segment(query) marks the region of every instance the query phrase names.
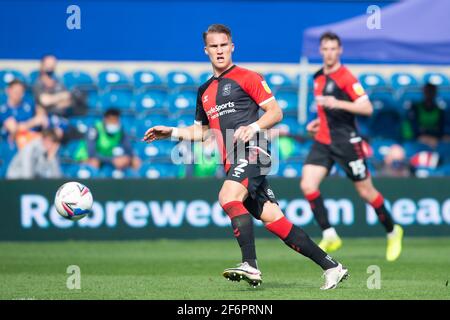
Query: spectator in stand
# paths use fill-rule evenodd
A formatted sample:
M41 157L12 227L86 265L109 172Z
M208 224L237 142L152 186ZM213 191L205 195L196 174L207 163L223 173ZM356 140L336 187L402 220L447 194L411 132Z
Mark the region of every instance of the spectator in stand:
M400 177L406 177L410 176L410 169L404 148L397 144L390 146L388 153L385 156L383 166L378 172L379 176Z
M94 168L99 168L105 165L111 165L116 169L122 170L131 167L137 170L141 164L140 159L135 155L131 145L130 137L122 128L120 120L120 111L111 107L104 114L103 121L97 122L94 127L88 131L86 144L79 149L76 156L77 160L85 161Z
M56 57L52 55L46 55L41 59L40 72L39 77L34 87L34 93L37 103L45 109L48 113L62 116L66 116L71 112L67 111L72 107L72 94L65 88L63 84L58 81L55 75L55 71L57 63Z
M407 120L404 129L404 138L409 139L415 139L422 143L426 144L433 148L435 148L438 143L443 136L444 131L445 119L444 109L443 111L436 102L437 92L437 86L429 83L428 83L423 87L424 99L422 102L412 104L412 105L407 115Z
M22 179L45 178L59 178L62 176L57 155L60 145L59 138L53 129L44 129L42 132L41 137L35 139L29 143L16 154L9 165L6 176L9 179Z
M221 166L220 168L221 160L220 155L218 151L216 142L213 135L209 135L203 142L198 142L194 143L194 153L193 176L196 177L217 177L221 176Z
M25 84L18 80L13 80L8 85L6 90L7 98L7 102L0 106L0 125L2 136L7 138L11 141L15 141L19 138L22 142L26 136L29 138L34 137L35 131L40 127L46 127L48 124L48 119L45 111L39 108L36 109L31 105L23 100L25 89ZM25 143L19 143L19 147L21 147Z

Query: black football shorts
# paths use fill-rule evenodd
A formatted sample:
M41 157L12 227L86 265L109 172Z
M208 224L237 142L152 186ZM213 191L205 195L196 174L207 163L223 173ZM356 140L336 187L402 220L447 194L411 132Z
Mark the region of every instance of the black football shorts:
M354 137L347 141L333 142L329 145L321 143L317 141L314 142L305 162L307 164L322 166L326 168L329 173L335 162L345 171L347 177L353 181L361 181L366 179L370 174L368 170L367 163L363 149L362 142L364 141L359 137Z
M277 200L267 180L266 176L270 170L270 155L263 150L256 147L253 150L251 146L242 157L236 157L234 163L232 163L227 173L225 180L230 180L238 182L245 186L249 193L248 198L244 201L244 205L247 209L256 219L260 219L263 209L264 203L268 202L277 203Z

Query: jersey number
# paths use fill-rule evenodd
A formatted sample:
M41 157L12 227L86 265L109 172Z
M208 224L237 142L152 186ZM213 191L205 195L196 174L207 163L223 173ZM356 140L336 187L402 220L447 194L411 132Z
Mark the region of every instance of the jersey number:
M364 178L365 177L366 167L363 159L357 159L359 160L352 161L348 163L348 164L352 170L354 176L359 176L362 178Z
M233 176L237 178L240 178L241 173L245 172L245 167L248 166L248 160L244 159L239 159L240 164L233 169Z

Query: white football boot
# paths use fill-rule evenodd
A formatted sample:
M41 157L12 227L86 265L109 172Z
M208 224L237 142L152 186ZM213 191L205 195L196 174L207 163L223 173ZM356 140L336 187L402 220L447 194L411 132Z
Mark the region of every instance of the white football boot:
M324 290L328 290L336 288L339 283L343 280L347 279L349 275L348 270L342 266L343 265L339 263L337 267L331 268L325 271L323 275L325 279L324 285L319 289Z
M238 264L236 268L229 268L224 270L223 275L226 279L233 281L238 281L244 280L248 282L251 286L255 287L259 286L262 282L261 271L251 266L246 262Z

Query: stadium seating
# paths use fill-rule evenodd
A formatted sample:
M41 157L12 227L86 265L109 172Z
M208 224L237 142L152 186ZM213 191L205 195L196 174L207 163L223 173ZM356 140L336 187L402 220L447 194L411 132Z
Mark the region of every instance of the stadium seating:
M183 91L178 91L169 95L168 99L169 109L170 114L194 114L196 106L197 96L196 92L192 90L181 90Z
M276 92L280 90L297 90L297 88L289 77L289 76L284 73L280 72L269 72L264 75L264 77L267 83L272 90Z
M104 70L98 73L98 87L102 90L103 90L120 87L126 87L130 85L129 79L125 73L119 70L114 69L110 69L108 70Z
M202 72L199 77L198 85L202 85L203 84L210 79L213 75L211 71L204 71L206 72Z
M118 171L111 168L94 169L84 165L74 164L72 157L78 145L79 141L60 147L60 156L69 176L74 177L98 177L131 178L140 176L179 177L177 171L169 165L175 143L171 141L160 141L150 144L141 143L140 139L148 128L156 125L177 126L188 126L192 124L195 117L197 86L207 81L212 75L208 69L197 76L182 70L173 70L165 74L160 74L150 69L140 69L128 75L120 69L106 69L99 72L97 77L84 70L75 69L63 73L60 78L68 89L79 88L87 93L89 109L87 115L68 118L71 125L77 127L80 131L86 133L89 127L102 118L102 114L107 108L116 107L122 111L122 123L125 130L132 136L134 150L143 160L146 167L140 171L130 170ZM381 163L388 147L395 143L401 143L405 148L408 156L424 151L432 151L429 147L413 142L403 143L401 139L401 125L408 105L423 98L421 84L429 82L438 85L439 103L445 111L447 119L450 119L450 84L448 75L438 72L430 72L417 77L409 73L401 72L387 76L375 72L359 74L359 79L369 95L374 107L374 116L357 118L359 129L362 135L370 139L374 154L369 165ZM276 70L265 74L265 79L273 91L284 112L284 117L281 123L276 126L283 134L307 136L305 126L298 123L298 94L296 86L299 78L292 79L285 73ZM283 158L277 175L299 177L302 165L313 141L309 139L304 142L283 145L290 151L283 150ZM28 78L18 70L4 69L0 71L0 87L6 86L8 82L16 77L30 84L37 78L39 72L33 71ZM440 169L450 163L450 144L442 142L434 151L439 153L442 165L435 170L425 173L431 175L442 175L450 169ZM308 122L317 116L313 95L312 74L308 78ZM7 149L3 140L0 147L2 158L0 162L0 176L4 176L8 162L16 149ZM25 93L25 101L35 103L30 86ZM5 91L0 89L0 105L6 101ZM450 135L450 121L446 121L445 132ZM333 175L345 175L338 169L333 169ZM372 174L376 176L376 169ZM4 157L6 153L11 156Z
M137 113L151 113L152 115L159 114L168 114L169 111L167 107L167 93L163 91L153 90L150 90L134 95L134 102L135 108Z
M129 89L113 89L110 91L105 92L100 95L100 106L102 111L105 111L110 108L117 108L123 111L128 112L132 110L134 106L133 95L133 91Z
M0 89L2 89L6 87L12 80L16 79L20 80L25 83L27 82L25 77L24 74L17 70L11 69L2 69L4 70L0 70Z
M154 71L150 70L137 70L133 75L133 80L135 89L150 88L164 88L163 83L161 76Z
M141 177L145 177L149 179L156 179L164 177L169 178L182 178L185 174L185 167L181 165L167 164L161 164L155 163L157 164L144 164L139 171Z
M74 70L72 71L68 71L63 74L62 79L63 83L68 90L71 90L77 87L80 88L91 88L95 86L94 81L90 74L87 73L80 70Z
M171 89L183 87L195 87L196 85L194 78L191 74L185 71L181 70L176 70L168 72L167 77L167 85L169 89Z

